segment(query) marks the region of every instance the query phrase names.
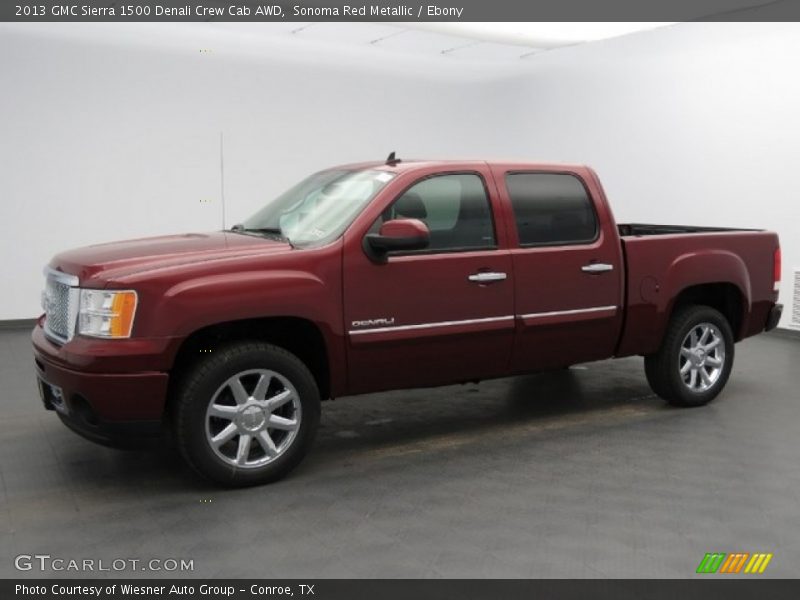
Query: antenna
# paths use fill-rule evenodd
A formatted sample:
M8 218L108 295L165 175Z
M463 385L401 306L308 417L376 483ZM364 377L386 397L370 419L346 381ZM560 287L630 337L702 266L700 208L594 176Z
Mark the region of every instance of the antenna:
M396 158L396 154L395 151L392 151L387 158L385 164L393 166L402 161L400 160L402 159Z
M220 156L220 185L222 222L222 230L224 231L226 227L225 225L226 219L224 185L224 152L223 133L221 130L220 135L220 144L219 148Z

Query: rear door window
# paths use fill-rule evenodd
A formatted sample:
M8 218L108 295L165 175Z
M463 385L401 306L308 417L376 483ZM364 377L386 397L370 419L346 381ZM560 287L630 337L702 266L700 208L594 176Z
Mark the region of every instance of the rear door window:
M562 245L594 242L598 234L598 225L594 207L583 183L575 175L560 173L509 173L506 177L506 185L513 209L520 246Z

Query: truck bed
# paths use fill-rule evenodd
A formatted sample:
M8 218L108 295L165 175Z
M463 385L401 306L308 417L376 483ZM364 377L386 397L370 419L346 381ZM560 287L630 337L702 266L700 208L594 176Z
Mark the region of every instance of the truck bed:
M677 234L708 233L723 232L750 231L759 231L755 229L731 228L695 226L649 224L632 223L628 224L618 224L618 231L621 236L647 236Z
M656 351L662 338L668 315L678 294L696 285L716 284L724 296L723 288L737 289L736 312L741 314L741 320L733 323L736 341L764 330L769 311L775 302L773 267L775 252L779 248L777 234L765 230L641 224L618 224L626 268L625 294L628 311L618 355L639 354L645 355Z

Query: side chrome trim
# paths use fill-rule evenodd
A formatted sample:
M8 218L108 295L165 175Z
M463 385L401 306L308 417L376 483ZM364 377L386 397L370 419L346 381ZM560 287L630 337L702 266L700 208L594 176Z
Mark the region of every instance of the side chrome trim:
M426 323L386 327L356 330L349 330L348 335L359 335L363 334L391 332L414 330L441 327L447 327L495 322L512 321L516 318L512 315L503 316L453 321L449 321Z
M518 317L523 319L534 318L538 318L588 313L607 311L616 311L618 307L614 304L609 306L593 307L588 308L559 311L555 311L534 313L530 313L518 315Z
M496 322L511 321L517 318L524 319L533 318L537 318L609 311L616 311L618 307L615 304L610 306L594 307L589 308L524 314L516 316L512 315L474 319L425 323L354 330L349 330L348 335L356 335L380 333L405 331L425 329L440 327L448 327Z

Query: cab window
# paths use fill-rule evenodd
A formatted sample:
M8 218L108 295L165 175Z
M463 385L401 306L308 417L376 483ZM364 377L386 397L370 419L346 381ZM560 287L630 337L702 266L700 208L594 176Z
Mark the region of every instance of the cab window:
M594 241L598 234L598 225L593 205L582 182L575 175L558 173L511 173L506 176L506 185L513 209L520 246L561 245L587 243Z
M402 193L383 214L373 228L378 229L381 223L389 220L404 218L422 220L430 229L430 243L427 249L415 252L443 252L493 248L497 246L491 210L483 180L479 175L472 173L438 175L424 179Z

